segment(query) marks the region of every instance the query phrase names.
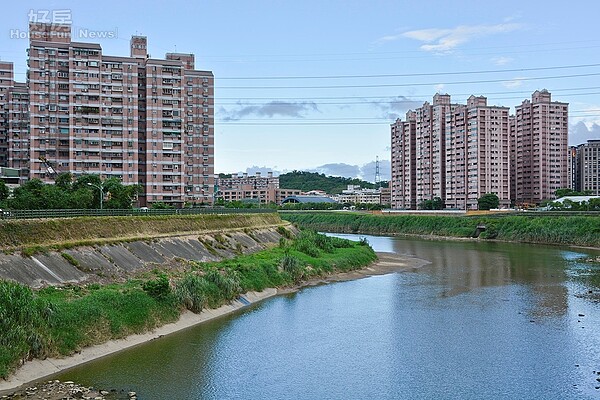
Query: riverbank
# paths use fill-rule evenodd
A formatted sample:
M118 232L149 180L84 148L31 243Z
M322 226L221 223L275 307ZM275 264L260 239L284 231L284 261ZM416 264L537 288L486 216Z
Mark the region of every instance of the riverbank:
M28 361L6 380L0 381L0 395L6 395L20 389L25 390L26 386L58 373L114 353L122 351L197 325L210 320L232 313L250 305L260 302L273 296L295 292L305 287L364 278L366 277L413 270L429 264L429 261L408 256L391 253L377 253L378 260L369 266L358 270L332 273L328 276L308 279L288 288L267 288L261 292L250 291L240 296L237 300L215 309L206 309L197 314L187 311L183 313L177 321L157 328L150 332L128 336L123 339L109 341L105 343L85 348L73 355L65 358L48 358L44 360L36 360ZM45 397L26 397L30 399L41 399Z
M52 375L111 354L125 350L162 337L194 326L207 321L229 314L242 308L273 296L277 294L277 289L269 288L261 292L249 292L242 295L239 299L215 309L206 309L197 314L188 311L184 312L176 322L170 323L157 328L151 332L129 336L123 339L113 340L97 345L85 348L76 354L65 358L49 358L42 360L35 359L27 362L22 366L7 380L0 381L0 395L4 395L6 391L14 390Z
M376 215L360 213L325 212L281 212L281 218L299 226L320 231L343 233L385 235L407 235L426 238L442 239L446 238L470 240L476 235L478 227L485 227L476 240L497 240L509 242L576 246L600 248L600 213L596 216L547 216L536 214L514 216L510 215L465 217L459 216L393 215Z
M278 294L285 294L297 292L303 288L325 284L361 279L368 277L400 272L413 271L431 263L429 261L405 255L401 255L394 253L377 252L378 260L371 265L361 269L345 272L335 273L325 277L311 279L293 287L278 289Z

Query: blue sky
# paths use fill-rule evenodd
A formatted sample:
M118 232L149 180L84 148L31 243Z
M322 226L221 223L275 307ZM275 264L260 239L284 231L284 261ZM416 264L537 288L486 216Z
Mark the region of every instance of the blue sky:
M164 57L165 52L190 52L196 55L196 68L212 70L216 78L215 172L262 171L314 170L330 174L357 175L373 181L375 173L374 160L380 157L382 178L389 176L389 123L439 92L449 93L455 102L463 102L471 94L488 96L488 104L515 107L537 89L548 88L554 99L570 103L571 145L600 136L600 36L596 27L600 5L596 1L558 2L536 1L502 1L497 3L477 1L261 1L156 1L134 2L104 0L99 2L35 1L3 3L4 12L0 16L0 59L15 62L19 80L25 79L27 39L14 39L15 31L26 31L30 10L70 11L76 37L80 30L117 32L117 38L98 40L74 39L101 43L105 55L128 55L131 34L147 35L152 57Z

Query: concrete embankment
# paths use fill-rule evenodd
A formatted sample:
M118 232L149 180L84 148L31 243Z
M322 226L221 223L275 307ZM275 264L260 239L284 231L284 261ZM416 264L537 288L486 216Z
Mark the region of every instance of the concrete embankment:
M207 215L156 217L97 217L38 220L3 221L0 226L0 279L11 280L34 287L72 283L118 280L155 267L176 266L179 262L187 260L206 261L217 261L240 254L256 252L277 243L281 237L275 228L287 224L274 214Z

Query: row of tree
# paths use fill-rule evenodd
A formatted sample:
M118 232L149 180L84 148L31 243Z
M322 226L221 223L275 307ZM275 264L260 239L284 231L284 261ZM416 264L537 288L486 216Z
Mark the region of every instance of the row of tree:
M47 184L38 179L33 179L14 189L12 195L4 183L0 181L0 208L19 209L87 209L100 208L101 191L103 208L114 209L123 209L132 208L142 189L140 185L123 185L118 178L112 178L102 181L98 175L82 175L76 178L69 172L57 175L54 184Z
M498 208L500 203L497 195L493 193L487 193L478 198L478 210L488 210ZM440 210L444 209L445 205L443 200L439 197L434 197L433 199L429 200L422 201L418 206L420 210Z
M297 189L306 192L313 190L322 190L330 194L338 194L347 189L347 185L356 185L362 188L373 189L380 186L387 186L387 182L381 182L379 185L356 178L352 178L328 176L324 174L304 171L294 171L279 175L279 182L280 188L287 189Z

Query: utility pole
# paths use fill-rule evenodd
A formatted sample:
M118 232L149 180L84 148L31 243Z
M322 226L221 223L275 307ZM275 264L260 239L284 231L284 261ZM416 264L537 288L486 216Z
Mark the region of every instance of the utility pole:
M376 163L375 178L375 182L376 188L380 188L381 186L381 181L380 168L378 156L376 156Z

